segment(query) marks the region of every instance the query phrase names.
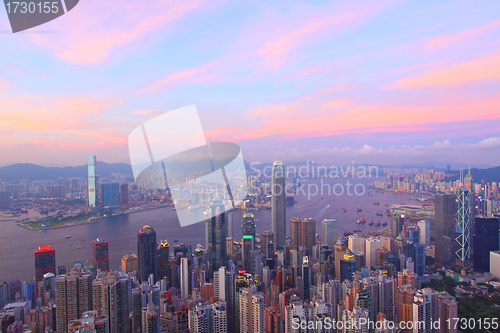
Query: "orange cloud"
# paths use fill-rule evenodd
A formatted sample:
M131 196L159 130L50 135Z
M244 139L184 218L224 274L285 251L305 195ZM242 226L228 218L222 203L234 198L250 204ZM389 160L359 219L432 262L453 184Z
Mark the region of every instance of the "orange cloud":
M396 82L394 86L396 88L403 88L412 89L434 87L453 86L476 83L479 81L490 80L500 80L500 53L499 53L489 57L473 60L456 65L415 76L402 79Z

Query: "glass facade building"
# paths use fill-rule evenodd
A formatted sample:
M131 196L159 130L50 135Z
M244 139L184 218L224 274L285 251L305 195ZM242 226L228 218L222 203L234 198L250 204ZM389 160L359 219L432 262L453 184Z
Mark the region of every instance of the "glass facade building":
M94 265L95 269L99 269L104 272L108 272L109 268L108 243L98 238L92 242L93 248L93 257Z
M87 188L88 206L92 208L97 207L98 203L98 177L96 171L96 157L97 156L93 155L88 157L88 183Z
M43 281L43 276L47 273L51 273L56 274L55 250L49 245L44 246L40 246L34 253L35 259L35 281L38 285L38 282Z
M474 246L473 263L474 271L481 272L490 272L490 251L500 251L500 220L496 217L475 217L475 223Z
M286 217L285 194L285 180L284 167L281 161L274 161L272 169L271 206L271 217L272 231L274 235L274 244L275 248L281 247L285 247L286 225Z

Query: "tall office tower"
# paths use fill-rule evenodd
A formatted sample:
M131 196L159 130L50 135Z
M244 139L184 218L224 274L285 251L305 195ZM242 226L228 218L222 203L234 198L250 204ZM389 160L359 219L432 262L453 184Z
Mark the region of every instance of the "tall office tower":
M31 308L35 308L36 306L36 302L37 298L36 293L36 289L37 284L33 281L23 282L23 299L26 300L30 300L31 304Z
M56 313L56 332L67 332L68 328L68 323L72 320L80 318L84 312L92 310L92 282L90 273L83 272L75 267L64 275L57 275L55 282L55 302L57 310Z
M142 323L142 328L141 333L160 333L160 312L159 307L152 303L148 303L146 307L142 308L142 317L141 315ZM122 331L125 332L127 331Z
M379 288L378 296L379 294L378 301L379 299L378 311L382 313L386 316L387 320L393 320L393 312L394 302L393 298L394 286L395 285L393 277L390 278L385 275L379 275L378 280L378 290Z
M285 194L285 180L284 167L281 161L274 161L272 169L272 176L271 199L271 217L272 231L274 235L274 244L275 248L281 247L285 247L286 225L286 217Z
M473 183L473 179L469 167L469 171L468 173L464 178L464 187L469 191L473 191L474 189Z
M484 199L486 200L483 200L484 207L483 212L483 216L485 217L489 217L493 216L493 204L492 200Z
M352 281L353 277L353 274L356 270L356 260L354 257L354 255L351 250L347 249L343 254L343 258L340 259L340 281L342 282L346 280L348 280Z
M334 264L335 270L335 278L340 279L340 260L343 259L344 252L347 250L347 242L343 239L339 239L335 245L334 250L334 254L335 266Z
M235 256L234 258L235 254L234 239L231 237L227 237L226 240L226 250L228 261L233 260L234 262Z
M129 255L125 254L122 258L121 265L122 270L125 272L133 272L138 271L139 268L138 263L138 259L137 255L133 254Z
M158 260L158 269L159 279L167 279L168 282L168 277L170 276L169 259L170 255L169 248L169 244L167 240L165 239L164 241L160 241L158 248L159 255Z
M457 209L456 197L452 194L436 194L435 199L435 232L436 236L435 255L436 267L451 266L455 264L456 233L455 224L456 226L455 216Z
M213 217L206 222L207 251L209 254L209 275L213 274L220 267L226 265L227 259L226 244L226 240L228 233L227 215L224 210L225 210L224 205L221 199L215 199L212 201L211 208Z
M497 217L475 217L474 251L473 260L474 271L481 272L490 272L490 264L489 260L491 251L500 251L500 245L499 233L500 227L500 219Z
M226 272L225 295L226 311L227 328L227 332L237 332L237 327L236 323L238 320L238 315L236 311L237 303L237 294L236 287L237 275L234 271Z
M131 308L132 316L132 332L142 331L142 322L141 318L142 314L142 309L146 307L151 303L156 306L160 306L160 288L159 284L151 285L148 283L143 283L138 287L133 289L131 293L132 297L130 304Z
M415 266L415 273L419 275L419 276L423 276L425 272L426 265L425 246L424 244L418 243L412 243L408 246L411 250L411 254L410 256Z
M381 248L382 246L382 241L377 237L368 237L370 238L366 239L365 245L366 249L366 266L370 268L376 266L376 250Z
M405 217L404 215L393 215L391 218L391 237L394 238L401 234L402 230L404 225Z
M311 277L311 273L309 265L309 258L306 256L303 257L302 270L302 278L303 286L302 291L303 289L302 298L305 300L309 300L311 295L310 294Z
M426 246L430 246L430 222L426 220L419 220L417 224L420 230L420 243L424 244Z
M39 281L43 281L43 275L50 272L51 273L56 274L55 251L49 244L45 246L41 246L36 250L34 251L35 259L35 281L37 285Z
M156 249L157 251L156 233L150 225L145 225L139 232L137 238L138 261L139 271L138 277L140 282L144 282L148 280L150 274L154 274L154 278L157 279L157 262Z
M453 297L446 292L441 292L438 297L439 307L439 316L441 323L446 323L455 321L458 316L458 305L455 297ZM441 324L441 333L457 333L458 331L454 324L449 326Z
M97 238L97 239L92 242L93 248L93 257L94 265L95 269L99 269L103 272L105 272L109 271L109 263L108 246L108 242L106 242L102 239Z
M316 241L316 231L315 220L311 218L305 219L292 218L290 222L290 248L294 250L300 250L302 247L302 252L306 255L312 255L312 249L315 245Z
M99 191L100 199L100 206L105 207L119 207L120 205L120 188L118 183L101 183L100 186L100 193Z
M335 238L337 235L337 221L334 219L324 219L322 222L322 240L323 244L327 245L332 248L334 247L335 243Z
M472 224L473 224L471 215L470 200L470 191L463 186L459 188L457 195L458 197L458 208L456 216L456 227L458 234L455 239L458 244L458 248L455 252L460 262L461 266L465 266L469 264L471 255L471 250Z
M119 196L120 206L127 206L129 197L128 194L128 184L126 183L122 183L124 184L120 184L119 189Z
M87 188L88 206L91 208L97 207L98 203L98 176L96 172L96 167L97 161L95 155L91 155L93 156L88 156L88 181Z
M242 232L242 242L243 270L248 271L246 272L251 272L251 251L255 250L255 239L256 235L255 228L255 219L253 214L249 213L245 213L243 217Z
M413 311L412 318L414 322L424 322L424 327L419 328L418 332L442 332L439 330L435 330L432 324L439 319L439 313L438 292L433 290L430 288L425 288L420 290L415 294L412 308Z
M181 277L180 275L181 289L181 298L186 301L189 297L189 283L188 266L189 266L187 258L181 258L180 271Z
M357 234L354 234L349 236L348 241L348 247L354 254L354 252L361 253L365 253L365 238L364 238Z
M131 310L130 306L132 301L129 296L132 288L133 281L123 272L121 274L115 273L109 273L95 279L92 284L93 308L99 316L105 316L108 318L109 330L110 333L130 332L130 323L129 314Z

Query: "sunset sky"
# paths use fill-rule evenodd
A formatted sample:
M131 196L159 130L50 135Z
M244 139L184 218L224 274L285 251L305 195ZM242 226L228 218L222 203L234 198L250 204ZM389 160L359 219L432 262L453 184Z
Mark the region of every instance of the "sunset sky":
M196 104L208 141L234 141L242 147L245 160L266 162L279 159L290 162L312 160L322 163L367 163L388 164L425 162L429 161L500 165L500 1L490 1L246 1L195 0L183 1L110 1L82 0L74 9L56 20L24 32L12 34L5 10L0 9L0 165L22 162L50 165L83 165L90 154L105 162L129 162L127 138L131 131L142 123L164 112L192 104Z

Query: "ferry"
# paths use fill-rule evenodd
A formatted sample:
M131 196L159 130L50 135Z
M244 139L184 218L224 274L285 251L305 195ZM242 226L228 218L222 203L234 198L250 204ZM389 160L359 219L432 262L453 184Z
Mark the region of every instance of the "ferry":
M71 235L66 235L65 238L67 239L71 238Z

